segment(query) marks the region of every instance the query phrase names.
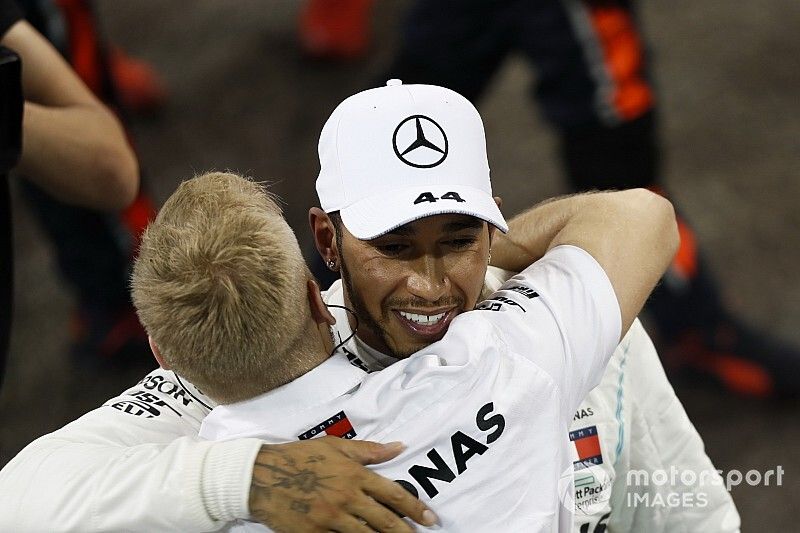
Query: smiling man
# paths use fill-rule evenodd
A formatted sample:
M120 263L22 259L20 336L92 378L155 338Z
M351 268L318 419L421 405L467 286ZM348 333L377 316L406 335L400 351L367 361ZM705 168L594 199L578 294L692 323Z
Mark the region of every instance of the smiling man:
M356 341L367 358L387 361L382 353L403 358L441 338L456 314L474 308L482 294L492 235L496 229L509 230L492 194L482 121L476 109L457 93L435 86L403 86L399 80L390 80L386 87L360 93L340 103L323 128L319 148L321 166L317 189L322 209L313 208L309 216L317 244L330 269L342 272L345 301L355 312L349 319L360 321Z
M439 339L458 315L469 310L512 275L497 268L518 272L543 257L568 220L579 214L593 213L600 225L625 210L660 204L646 191L625 192L623 202L607 205L603 194L588 194L550 201L521 214L506 224L492 195L482 122L475 108L459 95L441 87L403 85L392 81L389 86L361 93L344 101L331 115L320 137L321 170L317 185L321 208L312 208L309 217L317 247L329 268L341 272L343 280L322 295L337 322L333 328L334 350L360 369L378 371ZM249 438L223 442L197 442L196 436L202 422L216 402L178 374L160 368L126 392L68 426L33 443L0 472L1 526L24 520L31 530L94 530L87 524L100 524L111 530L168 531L207 530L228 521L257 514L279 519L285 531L332 530L330 518L354 513L350 494L363 495L363 474L355 463L339 464L333 474L326 463L310 462L326 439L289 444L277 451ZM563 495L576 512L575 532L599 533L608 528L618 531L736 531L739 521L733 502L721 483L700 487L669 483L655 487L626 487L627 471L669 469L715 472L700 439L667 381L649 337L635 320L613 355L600 382L576 410L565 438L573 442L572 471L564 472L566 488L574 475L576 491ZM322 508L316 505L321 492L283 495L291 479L273 480L269 499L258 487L270 465L300 465L334 482L350 481L359 490L330 494ZM706 505L689 507L631 507L625 494L642 492L703 494ZM647 271L634 266L621 271L619 300L628 300L627 287L643 287L635 281ZM500 313L516 306L516 297L501 294L481 305L488 312ZM319 419L321 431L347 437L351 433L326 415ZM291 503L301 495L323 511L310 518ZM625 244L643 250L648 236L635 231L624 234ZM119 504L122 494L136 495L133 509ZM402 498L385 493L387 505ZM626 253L609 254L625 263ZM583 300L565 302L579 307ZM334 449L323 454L331 461ZM192 483L175 484L184 477Z
M358 338L365 345L398 358L405 357L442 338L450 323L457 314L473 308L481 295L490 241L488 234L494 232L482 220L466 215L443 214L433 219L408 223L372 240L362 240L355 237L335 218L335 226L339 246L347 249L347 265L344 253L340 253L341 273L348 300L360 322ZM441 282L431 281L427 276L413 277L398 292L398 281L406 278L403 271L414 267L401 260L414 256L437 261L436 256L447 257L448 265L430 267L444 269ZM368 286L369 292L355 289ZM362 266L352 269L351 264Z

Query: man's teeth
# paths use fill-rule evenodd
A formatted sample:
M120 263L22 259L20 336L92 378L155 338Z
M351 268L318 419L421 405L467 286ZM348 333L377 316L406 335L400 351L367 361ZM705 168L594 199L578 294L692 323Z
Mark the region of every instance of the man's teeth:
M437 323L445 317L446 312L441 313L433 315L427 315L411 313L400 311L399 310L399 314L404 318L410 321L423 325L432 325Z

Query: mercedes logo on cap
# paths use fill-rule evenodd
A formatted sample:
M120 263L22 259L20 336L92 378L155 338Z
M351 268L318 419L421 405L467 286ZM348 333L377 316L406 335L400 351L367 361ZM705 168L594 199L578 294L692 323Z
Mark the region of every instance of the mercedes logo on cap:
M422 115L412 115L401 122L394 131L392 143L395 153L402 162L415 168L430 168L441 164L448 155L448 142L446 134L439 124L429 117Z

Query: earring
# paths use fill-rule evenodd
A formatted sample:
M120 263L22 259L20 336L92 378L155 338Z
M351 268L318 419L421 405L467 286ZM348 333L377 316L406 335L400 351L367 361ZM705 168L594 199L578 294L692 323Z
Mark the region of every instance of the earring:
M491 249L488 254L487 263L488 264L492 263L491 262Z
M334 259L331 259L327 260L326 265L327 266L329 270L334 271L334 272L338 270L336 261Z

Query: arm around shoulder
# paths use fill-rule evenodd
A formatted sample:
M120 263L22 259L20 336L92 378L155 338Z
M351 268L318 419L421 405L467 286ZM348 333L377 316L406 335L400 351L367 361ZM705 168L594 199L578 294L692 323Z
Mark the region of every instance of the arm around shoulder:
M654 287L669 265L677 249L679 242L675 213L671 203L666 199L645 189L634 189L623 191L583 195L574 213L550 243L549 248L563 244L578 246L591 254L604 270L610 281L618 301L622 322L622 335L627 332Z
M492 265L507 270L519 272L544 256L547 251L558 245L572 245L584 249L601 265L612 285L621 311L623 336L628 329L655 285L671 261L679 242L674 210L668 200L645 189L634 189L622 191L586 193L548 200L514 217L509 223L509 232L505 235L496 233L492 247Z

